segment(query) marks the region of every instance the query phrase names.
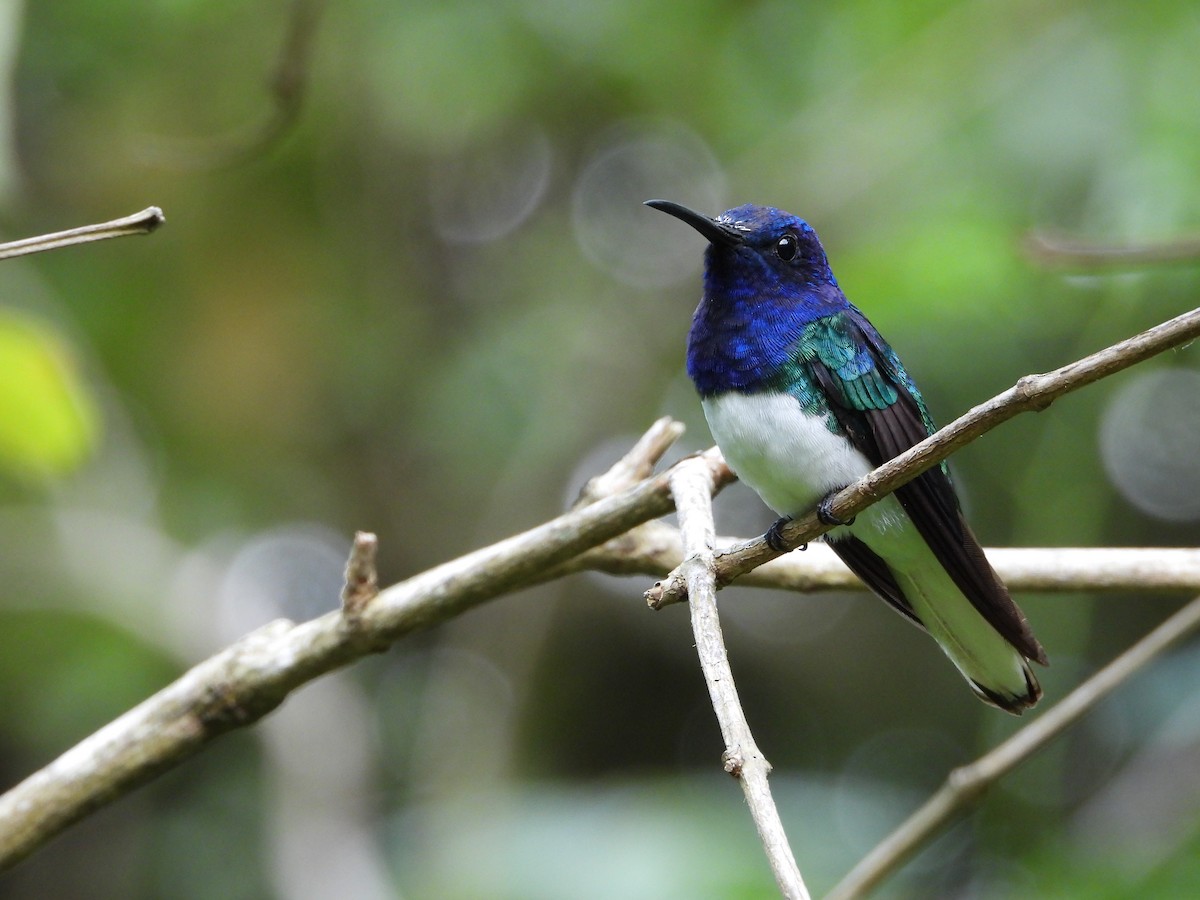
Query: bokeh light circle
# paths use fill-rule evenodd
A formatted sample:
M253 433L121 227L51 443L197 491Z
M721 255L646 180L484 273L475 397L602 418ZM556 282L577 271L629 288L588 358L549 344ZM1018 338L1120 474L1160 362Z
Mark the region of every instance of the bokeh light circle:
M635 120L622 123L607 131L576 182L572 207L575 234L582 251L593 263L623 283L642 288L662 287L698 275L704 242L694 231L642 205L645 200L659 198L671 199L712 215L721 211L720 200L724 192L724 175L706 143L690 129L671 121Z
M443 154L434 162L429 187L434 228L442 239L454 243L486 243L506 236L529 217L544 196L549 181L553 154L550 140L542 128L527 124L519 132L455 154Z
M1100 450L1107 474L1122 496L1142 512L1167 521L1188 522L1200 519L1200 372L1182 368L1170 368L1139 374L1111 396L1100 427Z

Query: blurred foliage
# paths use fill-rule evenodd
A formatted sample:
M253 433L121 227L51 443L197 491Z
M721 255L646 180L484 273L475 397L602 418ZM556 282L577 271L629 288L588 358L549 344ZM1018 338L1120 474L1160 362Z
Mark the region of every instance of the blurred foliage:
M380 533L382 578L389 582L552 516L658 414L688 421L687 450L709 442L697 402L682 374L683 338L698 291L701 245L638 204L657 195L709 210L762 201L805 215L821 232L842 285L896 346L943 422L1030 372L1047 370L1197 305L1196 264L1098 272L1039 269L1020 249L1030 229L1114 242L1166 240L1200 230L1200 12L1193 3L783 2L341 2L317 18L304 104L292 131L247 160L227 151L276 116L270 85L294 6L286 2L9 2L0 4L0 229L13 240L161 205L169 225L152 235L0 264L0 775L11 785L204 656L274 616L310 617L334 605L349 534L358 527ZM738 792L719 772L720 743L680 611L646 613L639 580L583 576L506 599L303 691L266 722L86 822L0 880L4 896L763 897L773 888ZM978 703L930 641L866 596L789 597L733 588L722 596L732 661L810 887L824 890L945 776L1019 725ZM1200 800L1191 786L1200 748L1200 655L1190 646L1135 682L911 864L884 893L902 896L1182 896L1200 892L1196 853ZM1164 510L1142 487L1190 498L1200 484L1195 348L1187 348L1002 427L953 460L964 501L984 543L1011 545L1197 545L1194 502ZM1049 704L1176 607L1182 597L1021 597L1054 665L1044 677ZM721 532L761 532L772 516L737 486L718 502Z
M61 340L53 331L34 321L0 310L0 468L17 477L39 476L44 478L64 474L79 464L91 451L96 438L96 412L93 401L81 384Z

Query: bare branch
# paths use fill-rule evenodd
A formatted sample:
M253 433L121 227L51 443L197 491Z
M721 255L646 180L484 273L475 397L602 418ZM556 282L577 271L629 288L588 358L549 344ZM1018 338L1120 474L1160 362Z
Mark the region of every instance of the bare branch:
M722 635L717 611L713 545L714 532L711 501L715 485L712 468L700 457L683 461L671 470L670 483L680 523L685 559L682 566L689 588L691 620L701 667L726 746L723 758L725 769L740 781L752 816L780 890L785 897L807 900L809 896L790 847L769 788L768 777L771 767L755 743L738 696Z
M1137 591L1200 591L1200 548L987 548L986 556L1010 590L1049 593ZM577 557L553 572L553 577L590 569L616 575L645 575L662 578L683 560L679 530L661 521L651 521ZM743 575L738 585L787 590L804 593L832 590L866 591L866 587L825 544L815 543L802 553L786 553ZM747 543L745 539L719 536L714 541L719 553Z
M595 476L585 484L574 506L578 508L603 497L615 494L649 477L662 457L684 432L684 425L666 416L656 421L626 454L605 473Z
M1200 309L1196 309L1047 374L1025 375L1010 389L977 406L942 429L831 497L830 511L834 517L847 520L993 428L1023 412L1043 410L1059 397L1200 336ZM761 536L716 556L718 586L722 586L779 555ZM828 530L813 511L786 525L781 536L793 547L806 543ZM646 592L647 601L654 609L686 598L686 584L677 570Z
M436 624L484 602L532 583L539 573L673 508L668 478L665 472L511 538L440 565L384 590L360 607L350 620L340 609L299 625L282 619L254 632L203 663L0 796L0 870L8 868L80 818L193 755L214 738L232 729L249 725L276 707L291 691L325 673L390 644L407 633ZM729 477L718 455L704 454L696 458L712 468L714 484ZM359 548L349 568L360 570L366 551Z
M1033 261L1047 267L1088 269L1111 268L1128 268L1156 264L1194 261L1200 258L1200 237L1189 237L1155 243L1131 243L1123 244L1091 242L1043 232L1031 232L1024 241L1027 254Z
M150 233L165 222L165 217L158 207L152 206L132 215L102 223L83 226L63 231L4 243L0 244L0 260L112 238Z
M1146 664L1200 627L1200 600L1198 596L1035 720L975 762L951 771L944 785L917 811L856 865L853 870L828 894L827 900L847 900L865 895L907 860L985 792L987 788L1025 761L1074 724Z

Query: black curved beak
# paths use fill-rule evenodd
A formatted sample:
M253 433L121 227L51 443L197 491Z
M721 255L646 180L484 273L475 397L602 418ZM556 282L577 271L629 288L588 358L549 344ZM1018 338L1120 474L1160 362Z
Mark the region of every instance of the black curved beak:
M732 227L674 202L656 199L645 201L644 205L664 212L690 225L708 240L711 244L730 246L743 243L746 237L743 233Z

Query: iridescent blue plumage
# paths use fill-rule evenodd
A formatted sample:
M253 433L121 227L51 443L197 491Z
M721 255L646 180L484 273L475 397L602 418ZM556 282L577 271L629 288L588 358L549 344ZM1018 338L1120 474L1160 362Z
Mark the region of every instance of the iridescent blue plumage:
M784 518L807 512L822 498L920 441L935 429L922 397L892 348L840 289L817 235L805 221L775 208L746 205L711 218L663 200L648 204L690 224L710 241L705 257L704 294L692 320L686 365L701 397L712 432L733 470ZM832 548L874 591L912 621L928 630L982 698L1013 713L1035 704L1041 691L1026 661L1046 662L1046 656L964 521L945 466L933 468L827 536Z

